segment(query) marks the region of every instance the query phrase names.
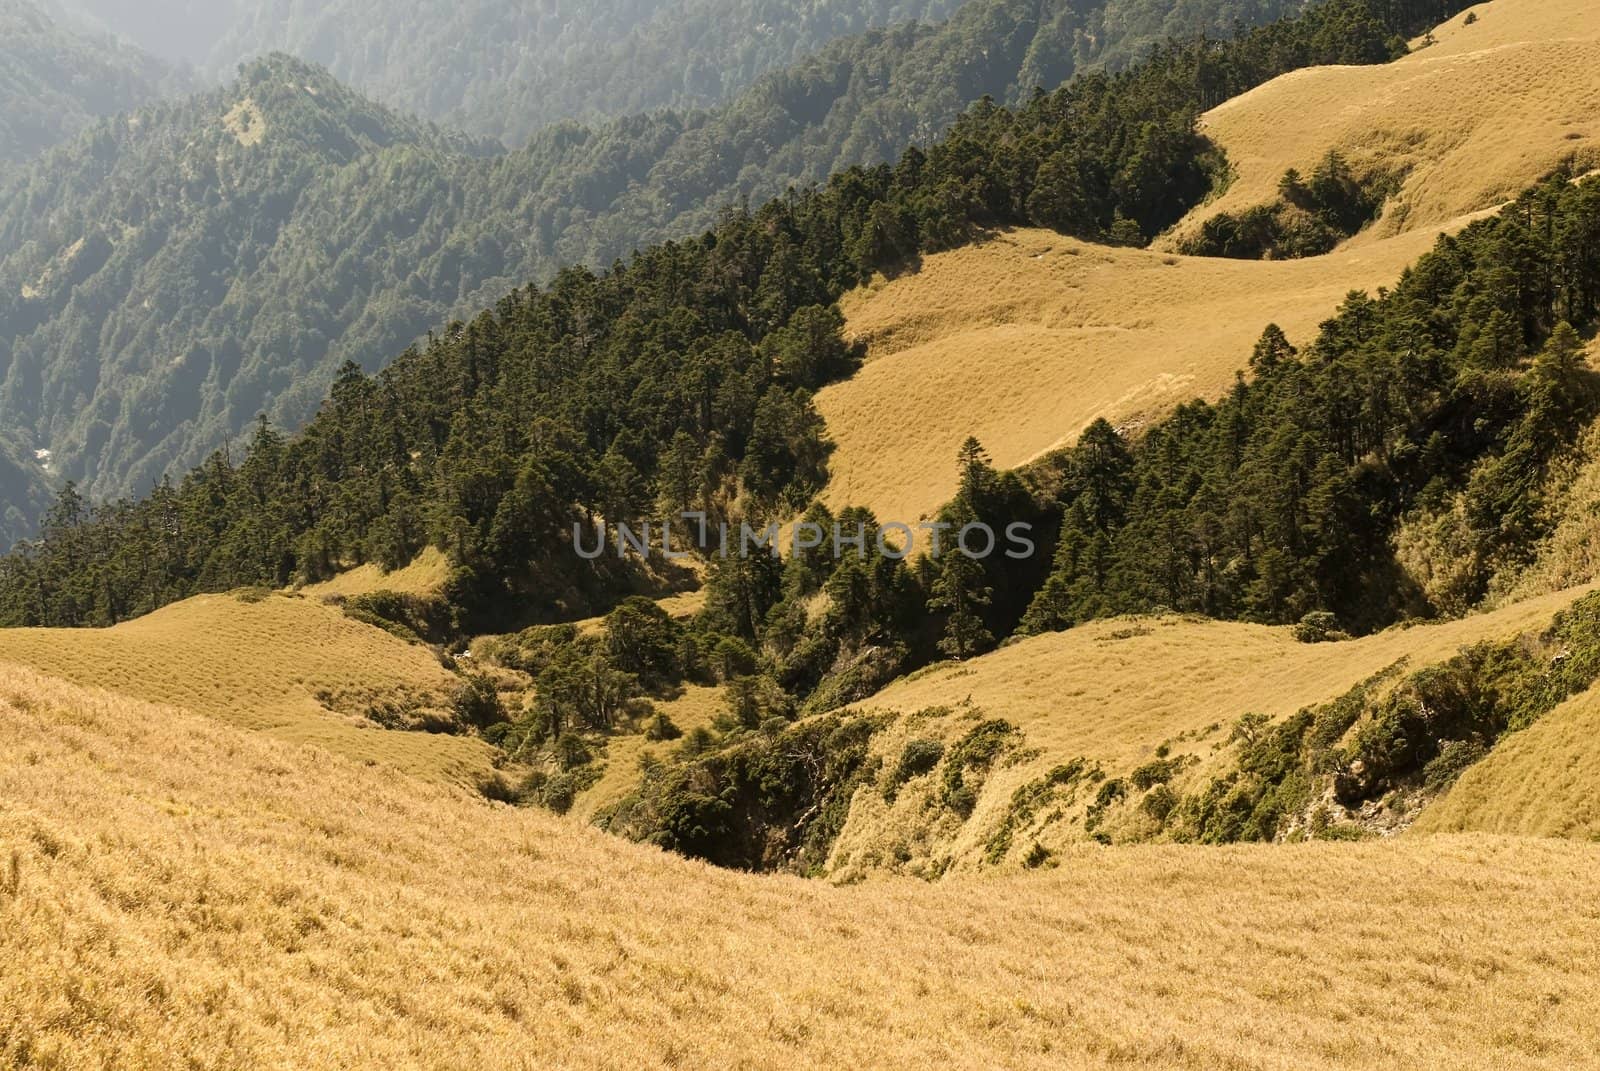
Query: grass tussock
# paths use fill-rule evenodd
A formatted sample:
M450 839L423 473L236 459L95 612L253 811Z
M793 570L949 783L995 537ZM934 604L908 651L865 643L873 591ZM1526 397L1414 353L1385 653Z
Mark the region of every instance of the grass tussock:
M1600 1046L1600 961L1591 902L1600 856L1575 843L1452 837L1255 849L1068 849L1048 872L935 885L887 880L851 888L714 871L536 813L521 812L217 723L9 669L0 674L0 798L27 802L0 813L0 1065L67 1068L282 1067L354 1068L771 1066L1129 1068L1551 1068L1579 1066Z

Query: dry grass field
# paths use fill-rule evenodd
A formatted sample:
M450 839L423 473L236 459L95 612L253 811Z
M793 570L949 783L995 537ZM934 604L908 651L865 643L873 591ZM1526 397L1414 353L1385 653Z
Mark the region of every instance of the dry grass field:
M1023 731L1031 759L995 770L984 786L970 820L956 828L930 831L918 798L906 798L893 807L874 792L857 796L828 866L837 879L890 866L915 841L917 857L945 857L956 870L981 867L988 839L1006 815L1014 790L1055 766L1080 757L1100 764L1108 776L1120 776L1155 757L1158 746L1169 745L1172 755L1193 755L1207 769L1237 719L1250 712L1283 718L1307 706L1335 698L1403 659L1411 670L1446 660L1474 642L1506 639L1547 626L1557 612L1591 589L1583 588L1532 599L1462 620L1389 631L1349 642L1309 645L1293 640L1290 629L1172 617L1095 622L1066 632L1030 638L964 664L947 664L896 683L858 707L910 716L934 707L950 710L936 719L903 718L880 738L877 747L889 763L912 735L955 739L981 717L1004 718Z
M375 564L366 564L347 571L327 581L305 586L300 591L311 599L329 596L353 597L383 591L422 596L436 595L448 578L449 567L447 557L435 547L428 546L408 565L393 572L385 573Z
M853 378L821 390L816 402L838 447L830 462L829 504L871 506L880 519L913 522L933 512L955 492L958 447L968 435L976 435L1001 467L1015 467L1071 441L1097 416L1132 425L1196 397L1215 397L1230 387L1267 324L1277 322L1298 345L1306 343L1349 291L1390 284L1434 243L1424 232L1314 260L1270 263L1194 258L1091 245L1041 230L1020 230L977 245L928 257L919 272L846 296L848 332L869 344L869 361Z
M1484 761L1466 772L1449 794L1425 811L1414 828L1422 833L1465 830L1577 838L1600 842L1600 688L1573 698L1525 730L1505 738Z
M380 630L352 620L316 599L273 595L247 602L232 594L196 597L107 630L0 630L0 664L22 664L68 680L101 687L141 700L176 706L288 740L315 743L356 760L381 762L429 779L473 783L490 768L491 748L471 738L385 730L356 714L372 702L413 702L436 707L443 704L455 680L426 648L409 645Z
M1214 397L1229 387L1267 323L1277 322L1296 344L1305 344L1348 292L1389 285L1445 232L1509 198L1571 156L1600 161L1600 6L1589 0L1499 0L1477 8L1478 22L1464 27L1465 14L1437 31L1435 43L1390 66L1309 69L1284 76L1207 114L1206 132L1225 148L1237 176L1223 195L1190 215L1163 244L1170 249L1211 214L1271 201L1283 172L1293 165L1308 173L1330 148L1340 148L1359 169L1408 167L1410 176L1380 223L1329 256L1290 262L1231 262L1089 245L1042 231L1012 232L984 244L926 258L919 272L852 293L844 303L850 334L869 343L869 362L855 378L822 390L817 403L839 448L831 461L830 505L867 504L884 520L917 521L947 500L955 486L955 453L967 435L977 435L999 465L1012 468L1071 441L1097 416L1134 427L1193 397Z
M1575 1068L1600 1051L1600 852L1593 845L1476 836L1244 849L1079 849L1048 873L926 884L888 880L851 888L714 871L535 813L514 811L328 754L17 670L0 677L0 798L20 802L0 812L0 1066L62 1068L484 1068L853 1067L1250 1069Z
M1406 171L1407 178L1377 224L1352 242L1359 247L1407 230L1440 228L1463 214L1496 206L1570 158L1590 167L1600 163L1600 6L1589 0L1496 0L1473 9L1475 23L1464 12L1435 31L1435 42L1392 64L1374 67L1325 67L1294 72L1224 104L1203 117L1203 130L1226 151L1235 179L1223 195L1186 218L1168 239L1170 248L1212 214L1237 211L1276 199L1278 179L1292 166L1307 175L1330 148L1339 149L1359 174Z

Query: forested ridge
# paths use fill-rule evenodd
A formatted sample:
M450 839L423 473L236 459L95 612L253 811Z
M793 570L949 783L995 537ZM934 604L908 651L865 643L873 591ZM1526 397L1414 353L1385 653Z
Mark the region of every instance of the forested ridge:
M429 541L449 551L459 570L451 594L467 622L553 612L548 582L563 576L562 598L575 606L615 578L574 574L569 527L574 518L637 519L669 506L699 505L714 515L778 516L803 507L825 478L826 438L808 392L851 367L833 301L874 272L967 240L981 227L1040 224L1078 235L1137 241L1171 224L1208 191L1217 162L1193 125L1200 108L1304 63L1382 61L1403 47L1397 35L1441 15L1437 6L1336 0L1303 16L1223 41L1173 43L1127 74L1086 76L1013 110L988 103L968 113L928 151L909 150L896 165L845 170L819 189L792 193L749 213L735 213L701 239L659 246L600 274L570 268L547 289L519 289L469 324L455 324L372 379L347 364L322 411L303 434L287 441L264 423L248 450L216 455L185 479L138 502L91 506L70 488L51 512L44 542L6 558L0 588L0 620L13 624L108 624L197 591L314 579L361 560L399 566ZM767 619L775 577L731 576L730 630L754 635ZM849 631L859 638L872 630L881 597L899 605L903 576L856 577L855 595L834 600L857 618ZM958 620L955 654L981 649L994 630L971 625L986 600L966 598L958 578L932 597ZM359 130L334 128L334 140L350 144L398 134L377 114ZM975 512L1019 501L1010 478L967 499ZM1008 582L992 613L1020 613L1018 584ZM987 487L975 454L967 459L971 485Z
M0 0L0 165L19 163L79 133L98 119L136 108L153 100L188 91L193 84L189 76L149 55L110 37L67 23L52 10L28 0Z
M66 0L118 32L165 56L187 60L219 79L229 78L237 65L278 50L329 68L335 76L384 104L520 147L534 132L567 118L590 122L666 109L686 111L724 106L765 75L802 62L837 40L912 22L939 24L969 5L959 0L603 0L582 5L544 0L475 0L407 9L405 20L392 18L387 0L274 0L248 4L227 0L198 5L189 0L150 0L136 15L115 0ZM1303 0L1099 0L1066 4L1034 1L1026 5L1042 39L1036 53L1042 67L1067 69L1100 61L1122 63L1163 37L1227 32L1237 19L1252 24L1304 7ZM1052 87L1062 79L1043 69L1019 84ZM963 16L976 32L984 20L981 2L977 16ZM985 44L1004 49L1010 46L997 37Z
M840 41L795 67L769 76L723 111L642 115L592 129L568 123L546 129L522 152L482 156L488 146L453 141L352 94L316 68L279 56L254 64L227 90L143 113L131 124L112 123L0 184L0 423L55 455L55 470L97 501L146 492L162 475L186 472L265 411L281 427L303 427L346 359L373 371L431 328L490 305L516 285L546 280L564 265L602 266L649 243L706 230L729 203L761 202L850 166L886 160L946 129L971 101L1063 81L1080 64L1140 50L1170 25L1224 26L1232 17L1267 18L1281 10L1279 3L1105 4L1098 0L974 0L942 27L906 26ZM1327 55L1368 60L1385 51L1356 35L1349 50L1330 40L1258 62L1271 72ZM320 140L329 129L359 131L371 125L382 137ZM26 526L0 529L4 544L35 530Z

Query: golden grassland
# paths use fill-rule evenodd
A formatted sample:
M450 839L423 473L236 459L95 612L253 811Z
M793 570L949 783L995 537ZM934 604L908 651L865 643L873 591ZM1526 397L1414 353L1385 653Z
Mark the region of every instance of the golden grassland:
M1424 811L1414 829L1421 832L1481 831L1600 840L1600 688L1571 699L1529 727L1502 740L1486 759L1467 771L1445 797Z
M103 687L137 699L176 706L288 740L315 743L356 760L381 762L429 779L474 783L491 769L492 749L481 741L465 737L385 730L357 714L372 702L407 702L440 707L455 681L427 648L407 644L385 632L350 619L317 599L270 595L206 595L169 606L147 616L106 630L0 630L0 664L26 665L70 681Z
M1022 730L1031 759L995 770L986 781L970 820L933 829L917 794L909 794L892 805L875 792L858 794L828 864L829 873L840 880L910 862L915 870L932 858L959 870L982 866L986 844L1005 816L1015 789L1059 764L1081 758L1100 764L1107 776L1120 776L1153 758L1164 743L1174 756L1193 756L1208 770L1227 758L1220 754L1233 723L1249 712L1284 718L1311 704L1331 700L1403 659L1411 670L1446 660L1474 642L1505 639L1547 627L1554 615L1590 589L1582 588L1531 599L1470 618L1388 631L1353 641L1313 645L1296 642L1289 629L1175 617L1106 621L1024 640L963 664L945 664L891 685L858 708L902 715L875 745L890 764L913 735L954 740L981 717L1005 719ZM1064 826L1051 832L1050 849L1070 833ZM933 707L950 711L933 718L912 717Z
M304 747L17 670L0 677L0 799L0 866L0 1065L66 1068L484 1068L851 1067L1264 1069L1575 1068L1600 1050L1600 850L1589 844L1477 836L1237 849L1079 847L1052 872L926 884L888 879L850 888L716 871L538 814L513 810Z
M331 596L353 597L384 591L427 597L439 593L448 579L449 565L445 553L429 545L410 564L398 570L386 573L377 565L369 563L344 572L327 581L305 586L299 590L312 599Z
M1446 231L1451 231L1514 195L1568 158L1600 158L1600 7L1587 0L1499 0L1477 8L1478 21L1468 28L1463 14L1436 32L1438 42L1387 66L1314 68L1286 75L1207 114L1205 131L1226 150L1235 175L1225 193L1193 213L1159 245L1172 249L1212 214L1272 201L1285 169L1311 170L1330 147L1342 150L1360 171L1408 168L1408 177L1378 224L1330 255L1301 261L1244 263L1089 245L1041 231L1014 231L986 243L926 258L919 272L859 290L844 300L850 334L869 345L868 363L854 378L821 391L817 403L836 442L828 503L869 505L882 519L913 522L936 510L955 490L955 453L967 435L977 435L999 465L1012 468L1071 441L1097 416L1135 427L1194 397L1213 398L1228 389L1266 325L1275 321L1301 346L1348 292L1390 285Z
M927 257L918 272L847 295L844 306L849 334L868 343L868 362L853 378L821 390L816 403L838 448L830 460L829 504L870 506L881 519L910 523L931 514L955 492L957 451L967 435L976 435L1000 467L1016 467L1072 441L1096 417L1135 426L1195 397L1215 398L1231 386L1265 327L1276 321L1296 344L1306 344L1349 291L1389 285L1434 243L1430 235L1419 232L1365 248L1302 261L1254 262L1188 257L1088 244L1043 230L1016 230L976 245Z
M1406 172L1404 183L1386 207L1382 219L1352 244L1364 245L1406 230L1437 228L1465 213L1491 208L1515 196L1533 180L1572 158L1589 167L1600 161L1600 6L1589 0L1494 0L1456 18L1434 31L1435 41L1393 64L1373 67L1322 67L1293 72L1221 105L1203 117L1203 131L1226 151L1234 179L1223 195L1190 215L1167 240L1170 248L1217 212L1233 212L1276 200L1278 180L1291 166L1308 175L1329 149L1339 149L1359 174Z

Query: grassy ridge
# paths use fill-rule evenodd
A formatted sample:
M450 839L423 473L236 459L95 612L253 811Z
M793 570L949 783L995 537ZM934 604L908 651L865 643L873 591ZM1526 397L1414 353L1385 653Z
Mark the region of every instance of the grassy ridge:
M927 885L889 881L849 889L716 872L538 815L495 808L385 772L21 672L0 676L0 795L29 802L0 814L0 982L0 1060L65 1067L167 1068L175 1050L204 1065L456 1068L467 1062L575 1067L765 1065L1097 1067L1208 1069L1237 1063L1269 1068L1574 1067L1600 1044L1589 892L1600 877L1595 853L1577 845L1475 837L1251 849L1079 849L1048 875Z

